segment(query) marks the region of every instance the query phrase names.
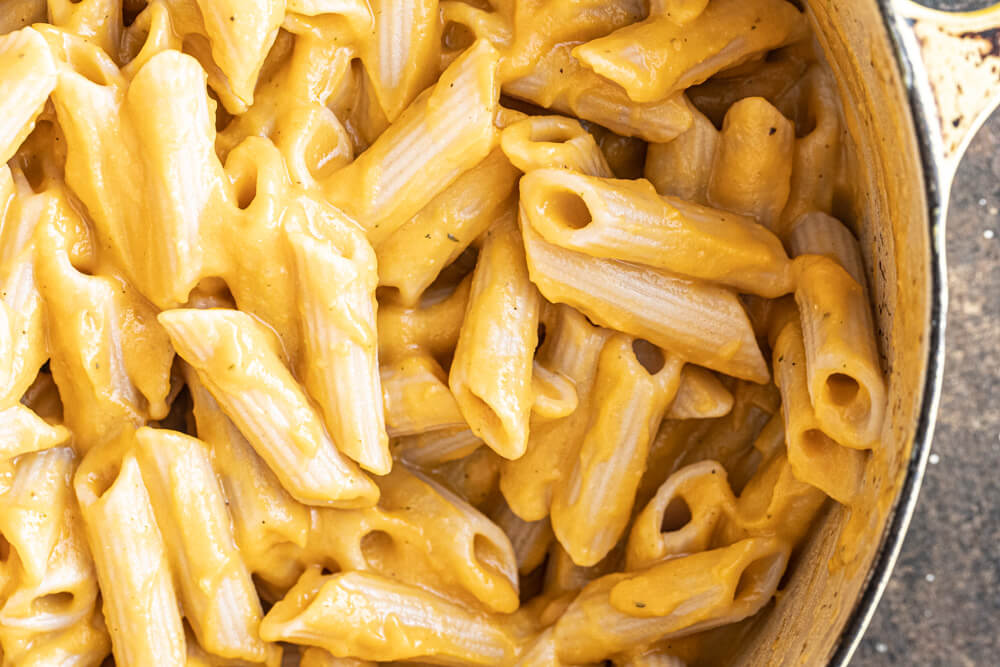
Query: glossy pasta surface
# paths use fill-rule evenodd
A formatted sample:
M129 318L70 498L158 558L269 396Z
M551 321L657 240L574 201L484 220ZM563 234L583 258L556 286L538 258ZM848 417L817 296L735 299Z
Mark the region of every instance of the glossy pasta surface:
M842 165L845 135L834 84L811 37L806 13L782 0L0 0L0 641L3 666L358 666L388 663L466 665L715 665L774 599L803 541L832 503L855 506L869 460L880 445L887 389L875 335L866 269L850 221L836 218L849 189Z

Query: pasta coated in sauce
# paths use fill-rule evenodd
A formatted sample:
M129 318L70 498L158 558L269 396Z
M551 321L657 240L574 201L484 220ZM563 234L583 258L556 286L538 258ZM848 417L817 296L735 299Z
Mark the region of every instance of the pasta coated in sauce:
M886 400L862 256L848 222L833 217L840 175L843 131L833 79L814 50L805 13L780 0L0 0L0 645L4 665L216 665L364 665L401 661L459 665L712 665L720 634L761 612L776 595L791 558L828 502L855 503L871 451L879 445Z

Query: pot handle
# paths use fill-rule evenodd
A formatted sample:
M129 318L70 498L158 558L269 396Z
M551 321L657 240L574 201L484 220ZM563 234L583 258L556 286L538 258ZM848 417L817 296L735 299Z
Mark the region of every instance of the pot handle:
M908 23L917 41L936 104L943 141L942 170L950 181L966 148L976 132L1000 103L1000 4L974 12L948 12L930 9L910 0L894 0L896 14Z

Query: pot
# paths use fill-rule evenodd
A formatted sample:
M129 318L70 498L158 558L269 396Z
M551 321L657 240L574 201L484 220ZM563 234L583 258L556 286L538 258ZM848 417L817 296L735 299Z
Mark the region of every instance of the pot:
M873 452L859 509L833 507L808 540L777 602L745 629L733 665L847 665L861 639L887 583L908 527L928 458L941 385L947 293L944 228L949 192L957 164L974 133L1000 101L1000 6L970 14L948 14L926 9L907 0L812 0L806 3L815 31L839 84L848 134L848 164L855 182L853 196L836 213L855 222L865 252L880 342L889 379L889 401L881 448Z

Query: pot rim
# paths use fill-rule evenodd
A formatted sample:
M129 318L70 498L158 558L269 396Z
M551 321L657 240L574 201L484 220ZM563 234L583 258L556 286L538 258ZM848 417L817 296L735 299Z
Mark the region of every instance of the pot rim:
M930 264L929 280L931 293L927 362L918 421L903 484L883 533L878 550L867 575L867 579L828 662L831 667L847 667L864 636L894 569L918 500L920 487L926 471L939 404L943 376L947 306L947 284L945 230L950 184L942 158L943 152L935 101L929 86L927 73L914 35L903 22L894 6L893 0L878 0L881 16L901 73L916 134L927 202Z

